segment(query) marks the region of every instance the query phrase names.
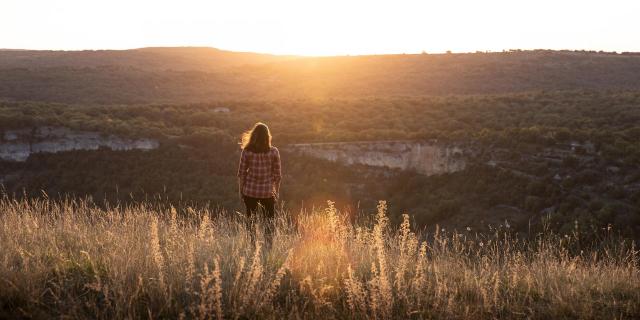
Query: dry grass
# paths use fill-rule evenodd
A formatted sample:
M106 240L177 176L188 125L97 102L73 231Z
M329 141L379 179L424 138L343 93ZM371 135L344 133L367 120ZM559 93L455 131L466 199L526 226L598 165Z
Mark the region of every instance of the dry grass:
M160 209L145 205L101 209L84 201L14 200L5 197L0 202L0 318L18 317L39 318L260 318L469 318L610 318L627 319L640 317L640 272L637 252L631 244L609 237L588 248L573 235L559 237L549 232L529 241L519 240L504 232L487 235L448 233L438 230L427 238L411 231L408 215L397 229L389 226L383 201L371 223L350 224L330 203L326 209L301 216L295 224L282 217L270 222L254 221L249 229L239 215L213 215L207 211Z

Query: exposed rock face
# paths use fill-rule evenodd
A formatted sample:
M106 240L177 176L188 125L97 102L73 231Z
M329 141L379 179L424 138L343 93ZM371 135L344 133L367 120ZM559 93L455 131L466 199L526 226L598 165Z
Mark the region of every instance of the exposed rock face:
M24 161L33 153L53 153L65 151L80 150L96 150L102 147L114 150L149 150L158 148L159 144L158 140L148 139L132 139L122 138L112 135L105 135L95 132L81 132L59 127L38 127L38 128L14 130L5 130L0 141L0 159L10 161Z
M430 141L382 141L380 142L351 142L296 144L289 145L287 149L311 156L349 165L356 164L394 168L405 170L415 170L420 174L431 175L464 170L466 163L462 147L445 145Z

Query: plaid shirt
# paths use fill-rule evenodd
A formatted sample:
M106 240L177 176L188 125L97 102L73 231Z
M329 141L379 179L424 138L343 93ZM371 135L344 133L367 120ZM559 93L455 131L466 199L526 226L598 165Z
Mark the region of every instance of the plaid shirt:
M281 177L281 164L279 150L275 147L271 147L270 151L265 153L256 153L246 150L242 151L237 175L241 179L242 185L242 194L249 197L258 198L269 198L275 196L275 186L280 183Z

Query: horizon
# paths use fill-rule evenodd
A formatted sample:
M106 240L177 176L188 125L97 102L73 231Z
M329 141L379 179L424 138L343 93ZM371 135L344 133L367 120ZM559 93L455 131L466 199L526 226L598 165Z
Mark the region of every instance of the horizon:
M187 46L165 46L137 47L117 49L111 48L97 48L75 49L39 49L17 48L4 48L0 47L0 51L23 51L78 52L122 51L128 51L150 49L210 49L234 53L244 53L265 55L299 57L303 58L324 57L338 57L377 56L408 55L418 55L423 54L434 55L457 54L485 54L498 53L521 52L535 52L540 51L563 52L580 52L591 53L614 54L640 54L640 51L611 51L591 49L557 49L537 48L527 49L515 48L503 49L495 51L490 50L484 51L477 50L475 51L461 51L429 52L425 51L419 52L401 52L379 53L347 54L325 55L297 54L287 54L289 53L278 54L266 52L250 51L239 51L210 46Z
M640 43L634 42L640 24L633 15L640 10L640 4L617 0L604 5L595 0L555 2L550 0L514 4L503 0L492 0L481 3L465 0L451 2L437 1L428 2L414 1L393 2L385 0L369 2L357 1L344 2L334 1L300 3L290 0L263 2L248 0L224 3L189 0L180 4L144 0L133 3L121 0L98 4L77 0L65 0L54 3L35 0L9 0L3 7L4 19L0 20L0 28L13 31L0 41L0 48L32 50L122 50L151 47L212 47L227 51L304 56L328 56L436 53L500 52L512 49L529 50L552 50L624 52L640 52Z

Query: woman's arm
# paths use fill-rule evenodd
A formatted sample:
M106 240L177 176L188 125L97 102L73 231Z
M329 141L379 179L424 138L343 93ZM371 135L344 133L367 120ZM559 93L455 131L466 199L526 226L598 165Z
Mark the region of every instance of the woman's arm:
M282 173L281 175L281 161L279 151L278 149L274 147L274 158L272 162L271 172L272 174L272 180L274 185L275 197L278 198L279 196L280 185Z
M248 160L247 162L245 151L244 153L244 149L241 154L240 159L237 175L238 179L237 178L238 184L238 193L241 200L242 198L242 191L246 176L247 176L248 168Z

